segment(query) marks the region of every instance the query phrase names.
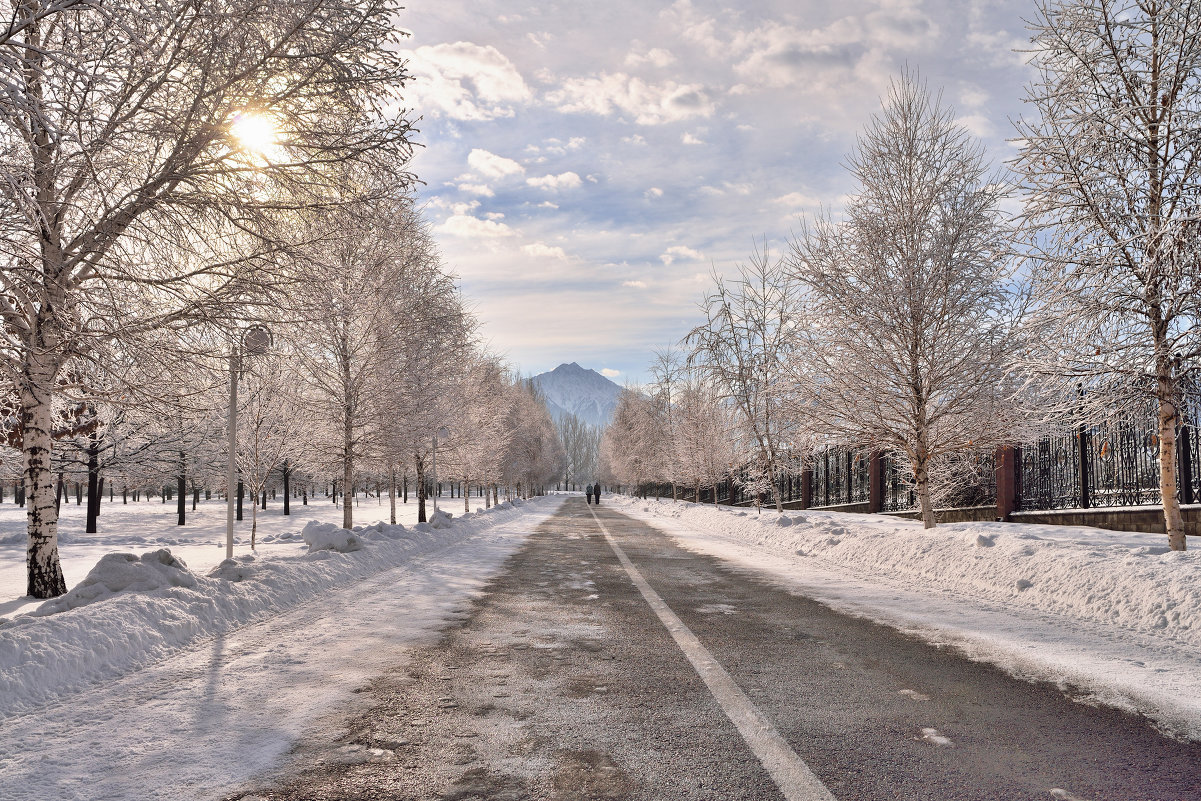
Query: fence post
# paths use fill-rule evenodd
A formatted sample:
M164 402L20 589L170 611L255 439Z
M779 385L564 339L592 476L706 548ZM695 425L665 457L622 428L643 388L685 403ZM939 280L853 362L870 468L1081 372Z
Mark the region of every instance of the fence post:
M1012 446L1002 446L997 449L995 454L997 498L997 520L1008 521L1017 506L1017 458L1016 449Z
M1180 494L1182 503L1191 504L1195 502L1193 487L1193 466L1191 460L1191 425L1185 424L1180 427L1178 439L1178 453L1180 484Z
M869 494L868 513L879 513L883 511L884 499L884 467L883 452L874 449L869 455Z
M1079 485L1081 508L1089 508L1091 504L1090 469L1089 454L1090 434L1086 425L1081 424L1078 429Z
M811 507L812 497L813 471L811 466L806 466L802 468L800 477L801 487L800 509L807 509Z

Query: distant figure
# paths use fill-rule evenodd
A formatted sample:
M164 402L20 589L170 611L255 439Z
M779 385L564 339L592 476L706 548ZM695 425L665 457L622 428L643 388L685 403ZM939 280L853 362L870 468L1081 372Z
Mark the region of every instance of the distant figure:
M593 487L592 483L586 486L586 492L587 502L589 505L592 503Z
M599 505L601 493L601 487L598 482L593 488L594 504Z

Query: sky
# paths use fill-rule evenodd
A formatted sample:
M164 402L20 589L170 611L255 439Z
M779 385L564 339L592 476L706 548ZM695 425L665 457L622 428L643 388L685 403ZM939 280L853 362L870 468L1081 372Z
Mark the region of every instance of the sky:
M475 0L411 0L401 17L412 75L405 103L419 120L414 170L421 182L418 195L448 268L457 275L489 347L525 374L536 374L573 360L621 382L644 383L655 349L674 345L702 320L699 305L717 273L732 276L758 246L782 254L802 218L826 210L836 215L854 184L842 164L896 75L913 68L984 144L992 164L1000 168L1015 152L1012 121L1024 113L1024 87L1034 74L1023 54L1034 0L748 0L735 4L698 0L612 0L602 3Z

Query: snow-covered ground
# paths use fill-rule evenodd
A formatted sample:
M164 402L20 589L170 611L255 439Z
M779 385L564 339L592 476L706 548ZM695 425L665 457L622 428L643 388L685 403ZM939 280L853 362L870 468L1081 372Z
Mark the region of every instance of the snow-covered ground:
M464 611L469 600L536 526L559 507L560 496L412 526L416 504L403 507L409 526L378 524L347 533L328 521L341 519L334 506L295 507L292 519L270 514L259 524L263 545L255 552L240 544L233 560L223 563L224 507L209 503L181 530L167 507L105 507L101 535L76 537L68 515L62 551L71 592L42 606L15 595L23 591L23 545L0 545L0 586L10 620L0 625L0 799L197 799L218 797L252 776L276 767L301 738L336 737L333 725L356 707L356 691L374 676L403 660L406 650L432 641L438 629ZM361 504L359 520L388 516L387 505ZM461 513L461 499L440 506Z
M938 644L956 647L972 658L996 664L1018 676L1058 682L1072 697L1141 712L1172 736L1201 741L1201 543L1190 541L1191 552L1171 552L1164 536L1081 527L999 523L958 523L926 531L919 522L877 515L808 511L782 513L609 496L605 504L666 530L685 546L772 578L781 585L846 611L883 622Z

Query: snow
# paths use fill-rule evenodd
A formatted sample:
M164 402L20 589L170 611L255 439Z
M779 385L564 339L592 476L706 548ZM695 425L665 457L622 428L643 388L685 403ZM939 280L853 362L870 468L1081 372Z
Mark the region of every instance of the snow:
M1145 713L1167 735L1201 741L1201 551L1170 552L1164 535L1100 530L1088 527L984 522L947 524L925 531L920 522L880 515L814 511L761 511L613 496L610 505L662 528L691 550L715 556L839 609L891 625L940 645L954 646L972 658L994 663L1018 676L1055 682L1077 699Z
M327 728L355 707L362 684L403 661L410 648L435 641L437 629L463 613L464 605L534 528L557 509L561 499L552 497L455 517L443 513L429 524L395 526L380 522L348 532L327 521L307 523L299 516L271 527L268 538L282 545L252 553L243 545L233 560L223 560L224 517L213 514L207 526L196 524L187 548L210 554L208 570L193 570L167 548L99 556L83 579L66 595L31 608L28 599L17 599L24 611L0 626L0 799L219 798L247 779L280 766L299 741L338 735ZM318 545L359 543L357 550L309 549L306 539ZM93 557L99 545L67 545L63 550L86 548ZM96 538L113 543L120 534Z

